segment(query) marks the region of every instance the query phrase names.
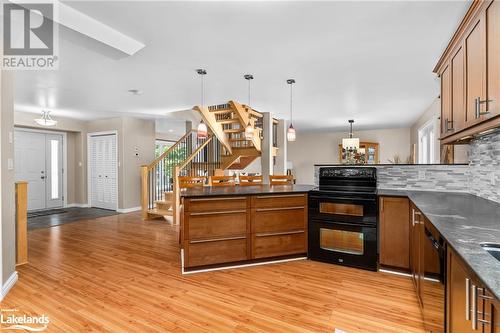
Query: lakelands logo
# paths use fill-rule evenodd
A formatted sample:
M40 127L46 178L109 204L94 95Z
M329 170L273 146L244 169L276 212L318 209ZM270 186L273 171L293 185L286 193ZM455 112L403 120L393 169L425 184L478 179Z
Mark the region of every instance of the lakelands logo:
M1 69L23 69L27 70L42 69L57 69L58 65L58 51L57 24L53 23L57 19L58 9L57 2L52 2L46 0L42 2L3 3L3 52L1 64Z
M2 330L17 330L35 332L41 332L47 330L49 322L49 318L45 315L37 316L19 315L17 309L0 309L0 322Z

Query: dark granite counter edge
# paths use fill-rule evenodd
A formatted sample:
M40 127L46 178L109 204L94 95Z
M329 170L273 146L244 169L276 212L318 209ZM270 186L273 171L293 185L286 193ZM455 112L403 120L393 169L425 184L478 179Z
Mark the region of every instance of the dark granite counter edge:
M261 187L241 187L225 188L221 187L212 189L208 187L201 189L189 189L185 192L181 191L180 196L184 198L215 197L240 196L265 195L275 195L301 193L307 193L315 186L309 185L292 185L294 186L279 185L271 186L265 185Z
M481 272L474 268L457 247L453 244L454 242L447 238L445 233L442 233L432 220L432 214L426 213L425 209L421 209L417 203L412 200L412 192L422 194L429 193L438 193L439 191L412 190L400 189L378 189L378 196L395 197L405 197L409 199L422 213L441 234L441 235L446 241L449 247L450 245L456 254L457 253L470 270L474 273L481 282L488 289L493 293L498 301L500 301L500 291L495 288L491 287L487 280L483 277ZM467 192L449 192L455 194L467 194ZM493 205L498 203L492 202ZM429 219L429 215L431 216Z

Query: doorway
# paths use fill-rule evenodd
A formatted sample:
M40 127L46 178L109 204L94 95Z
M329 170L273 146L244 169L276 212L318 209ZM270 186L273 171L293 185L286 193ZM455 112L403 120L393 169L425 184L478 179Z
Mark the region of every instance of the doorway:
M64 165L63 146L65 141L63 133L56 133L32 131L28 130L16 129L14 132L14 157L15 181L28 181L28 211L42 210L63 207L64 205L64 192L63 181Z
M113 132L93 133L88 134L88 196L90 207L100 208L114 210L118 210L118 183L117 185L118 176L117 134Z

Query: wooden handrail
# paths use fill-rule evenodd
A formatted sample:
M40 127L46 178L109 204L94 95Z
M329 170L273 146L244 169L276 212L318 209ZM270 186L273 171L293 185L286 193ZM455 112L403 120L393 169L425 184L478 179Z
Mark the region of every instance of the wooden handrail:
M20 181L15 183L15 194L16 216L16 265L20 265L28 263L28 250L27 227L27 191L28 183L24 181Z
M204 143L197 147L197 149L184 161L180 164L178 166L180 171L186 167L194 158L213 138L213 136L209 136Z
M163 153L154 160L148 165L147 164L148 170L151 170L154 166L158 164L160 160L161 160L164 158L174 149L186 138L194 132L196 132L196 130L190 130L173 145L170 147Z

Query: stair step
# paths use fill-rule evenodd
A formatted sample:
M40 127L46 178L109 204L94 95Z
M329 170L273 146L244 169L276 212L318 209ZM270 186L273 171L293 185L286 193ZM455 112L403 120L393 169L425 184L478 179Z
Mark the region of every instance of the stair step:
M246 130L243 128L239 128L237 129L224 129L223 131L226 133L242 133Z
M231 142L235 142L248 141L252 141L245 138L230 138L229 141Z
M214 110L208 110L212 113L217 114L234 113L234 110L230 109L216 109Z
M230 124L239 123L239 120L237 119L220 119L222 120L217 120L218 123L223 124Z
M169 200L159 200L154 202L156 203L154 204L161 205L173 205L173 201Z
M173 216L173 212L172 210L168 210L155 208L154 209L150 209L147 211L149 215L150 214L161 216Z

